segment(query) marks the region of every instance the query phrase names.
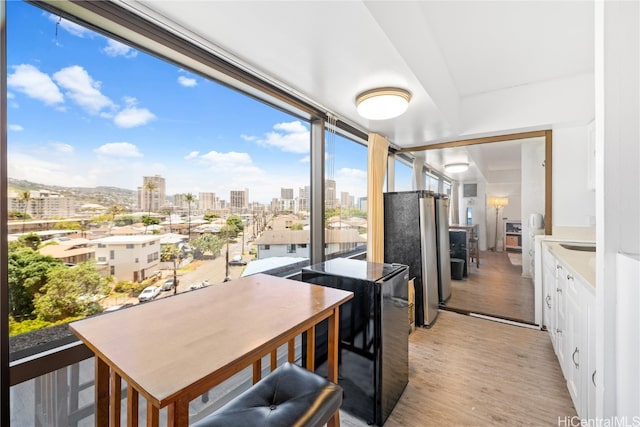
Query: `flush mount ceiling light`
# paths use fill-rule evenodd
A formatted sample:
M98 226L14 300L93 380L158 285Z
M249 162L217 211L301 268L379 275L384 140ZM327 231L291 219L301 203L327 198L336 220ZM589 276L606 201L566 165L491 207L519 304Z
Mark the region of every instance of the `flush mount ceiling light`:
M469 167L469 163L453 163L444 165L445 172L454 173L458 173L466 171Z
M358 113L363 117L372 120L384 120L393 118L402 114L407 110L411 95L408 91L398 88L385 87L369 90L360 94L356 98L356 104Z

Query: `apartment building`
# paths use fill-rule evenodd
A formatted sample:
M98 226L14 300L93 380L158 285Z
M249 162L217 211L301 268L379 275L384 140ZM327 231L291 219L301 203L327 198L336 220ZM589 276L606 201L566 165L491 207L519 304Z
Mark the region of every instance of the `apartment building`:
M103 265L107 266L107 274L115 277L117 280L139 282L152 275L159 269L160 257L160 235L151 236L143 235L123 235L121 236L112 236L93 240L91 243L95 246L95 258L98 265Z

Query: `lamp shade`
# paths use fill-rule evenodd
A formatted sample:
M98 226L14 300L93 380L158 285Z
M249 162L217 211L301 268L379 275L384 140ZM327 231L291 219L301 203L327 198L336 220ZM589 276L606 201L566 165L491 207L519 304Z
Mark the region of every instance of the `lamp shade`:
M458 173L466 171L469 167L469 163L453 163L444 165L445 172L454 173Z
M358 113L363 117L372 120L384 120L393 118L403 114L407 109L412 94L401 88L383 88L373 89L362 93L356 97L356 104Z
M509 201L508 197L491 197L489 200L489 205L498 208L502 207L507 206Z

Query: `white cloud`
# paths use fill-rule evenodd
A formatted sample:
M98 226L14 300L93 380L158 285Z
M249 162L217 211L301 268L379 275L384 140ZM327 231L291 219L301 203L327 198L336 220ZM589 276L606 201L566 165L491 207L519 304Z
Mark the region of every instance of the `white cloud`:
M336 173L335 177L338 192L347 192L351 195L355 196L356 200L360 197L366 196L367 188L367 171L353 168L341 168Z
M74 151L74 147L68 144L59 142L52 142L48 144L51 147L57 152L65 154L72 154Z
M13 131L19 132L20 131L24 130L24 129L21 125L13 124L9 124L8 126L8 130Z
M94 150L96 153L107 156L114 157L142 157L143 155L138 149L135 145L127 142L116 142L112 143L108 143L101 146Z
M222 153L214 151L209 152L199 157L210 165L210 166L228 169L240 166L252 165L252 159L248 153L232 152Z
M196 79L183 76L179 76L177 80L180 85L187 87L193 87L197 86L197 82Z
M8 176L17 179L23 179L35 182L66 186L94 186L97 184L92 179L85 174L74 170L73 165L67 165L57 157L54 161L49 161L42 156L30 156L32 155L16 152L11 152L8 156L11 160L8 164Z
M107 97L100 92L100 82L94 81L84 68L78 65L74 65L62 69L52 75L55 81L66 90L66 95L77 103L81 107L92 114L96 114L107 108L114 108L113 102Z
M7 99L15 99L15 95L12 93L11 92L7 92Z
M114 122L118 127L125 128L130 128L140 126L148 123L157 117L147 109L143 108L132 107L128 107L117 113L114 118Z
M102 49L104 53L111 57L116 57L121 56L127 58L132 58L137 56L138 52L134 49L124 44L117 41L111 39L107 39L107 46Z
M245 135L247 134L241 134L240 136L243 140L250 141L257 141L259 138L255 136Z
M188 155L183 158L186 160L188 160L193 159L198 157L199 153L199 151L193 151L188 154Z
M310 163L310 156L308 155L306 156L305 156L298 161L301 163Z
M40 71L34 66L27 64L23 64L13 67L15 71L7 76L7 85L18 91L23 93L29 97L42 101L47 105L55 105L64 103L64 98L58 87L47 74Z
M273 126L274 131L266 133L264 138L241 136L246 140L254 140L260 145L268 147L275 147L285 152L298 153L303 154L309 152L310 144L310 132L299 120L292 122L287 122L279 123Z
M56 15L50 14L48 19L72 35L79 37L92 36L93 32L86 28L67 20L60 17Z

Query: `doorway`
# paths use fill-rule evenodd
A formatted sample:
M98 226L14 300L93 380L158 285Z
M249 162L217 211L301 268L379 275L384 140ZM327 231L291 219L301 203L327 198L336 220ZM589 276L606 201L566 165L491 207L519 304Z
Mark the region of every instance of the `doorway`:
M539 322L536 313L542 309L535 287L533 275L533 251L535 234L550 234L552 228L551 219L551 131L536 131L524 133L482 138L418 147L425 152L425 160L428 165L451 178L461 190L469 184L476 184L478 192L472 197L465 197L465 191L459 191L458 204L451 212L458 212L459 218L452 220L452 225L476 227L478 235L479 265L466 259L467 275L461 280L452 280L452 297L443 304L443 308L464 313L473 313L531 324ZM444 165L451 162L458 163L469 162L469 172L461 174L447 174L444 170ZM535 230L529 227L528 218L533 212L545 217L544 228ZM502 199L498 207L492 203L494 198ZM513 227L519 232L514 234Z

